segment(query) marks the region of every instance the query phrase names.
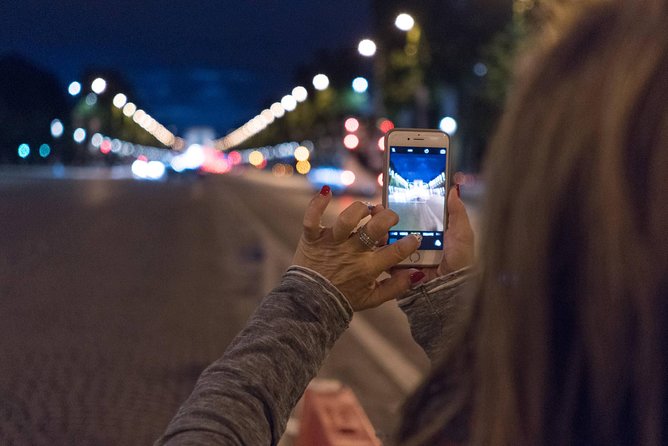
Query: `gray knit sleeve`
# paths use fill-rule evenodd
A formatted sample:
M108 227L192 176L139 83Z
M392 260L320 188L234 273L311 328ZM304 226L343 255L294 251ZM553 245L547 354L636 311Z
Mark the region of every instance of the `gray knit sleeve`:
M398 305L408 318L413 338L424 350L432 362L439 357L447 343L453 336L461 321L462 311L469 305L472 276L471 268L465 268L444 276L440 277L420 286L398 299Z
M315 375L330 348L347 327L352 315L352 309L344 296L324 278L311 270L293 266L285 274L280 285L264 299L246 326L231 343L221 358L209 366L201 375L192 393L169 424L163 437L157 441L156 445L263 445L276 444L284 431L290 413L309 382Z

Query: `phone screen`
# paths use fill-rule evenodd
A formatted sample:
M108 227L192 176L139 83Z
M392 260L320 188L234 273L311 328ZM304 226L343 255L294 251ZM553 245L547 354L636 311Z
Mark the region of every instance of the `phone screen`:
M446 193L446 163L447 149L442 147L417 147L391 146L389 150L388 197L388 207L398 214L400 220L398 224L390 229L388 242L391 243L412 233L420 233L423 238L420 250L443 250L444 216Z

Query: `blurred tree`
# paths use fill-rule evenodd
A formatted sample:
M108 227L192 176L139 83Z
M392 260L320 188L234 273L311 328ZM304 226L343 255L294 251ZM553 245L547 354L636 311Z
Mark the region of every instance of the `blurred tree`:
M68 128L70 109L64 89L53 74L38 67L20 56L11 54L0 58L0 129L0 162L5 163L28 162L28 163L43 162L50 159L60 159L66 162L72 159L73 149L70 138L53 139L50 130L50 123L57 118ZM25 143L31 147L31 154L24 160L18 156L18 146ZM49 144L51 152L46 159L38 155L38 148L43 144Z

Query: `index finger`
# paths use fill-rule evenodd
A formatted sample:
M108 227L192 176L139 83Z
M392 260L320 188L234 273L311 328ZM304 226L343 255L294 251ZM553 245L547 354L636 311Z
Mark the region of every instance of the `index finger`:
M321 237L320 236L322 231L321 220L325 210L331 199L331 191L330 187L325 185L316 196L312 198L306 209L303 220L303 228L304 236L307 241L314 241Z

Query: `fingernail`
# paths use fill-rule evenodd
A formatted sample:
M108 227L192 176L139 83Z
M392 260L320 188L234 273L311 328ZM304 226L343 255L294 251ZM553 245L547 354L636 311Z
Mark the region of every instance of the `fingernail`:
M418 271L411 273L409 277L412 284L414 284L418 282L424 278L425 277L425 273L421 271Z
M320 193L320 195L326 196L330 193L331 189L330 186L326 185L325 185L321 188Z
M419 244L421 244L423 237L421 234L417 233L413 233L412 235L418 240Z
M458 197L461 198L460 184L456 184L456 189Z

